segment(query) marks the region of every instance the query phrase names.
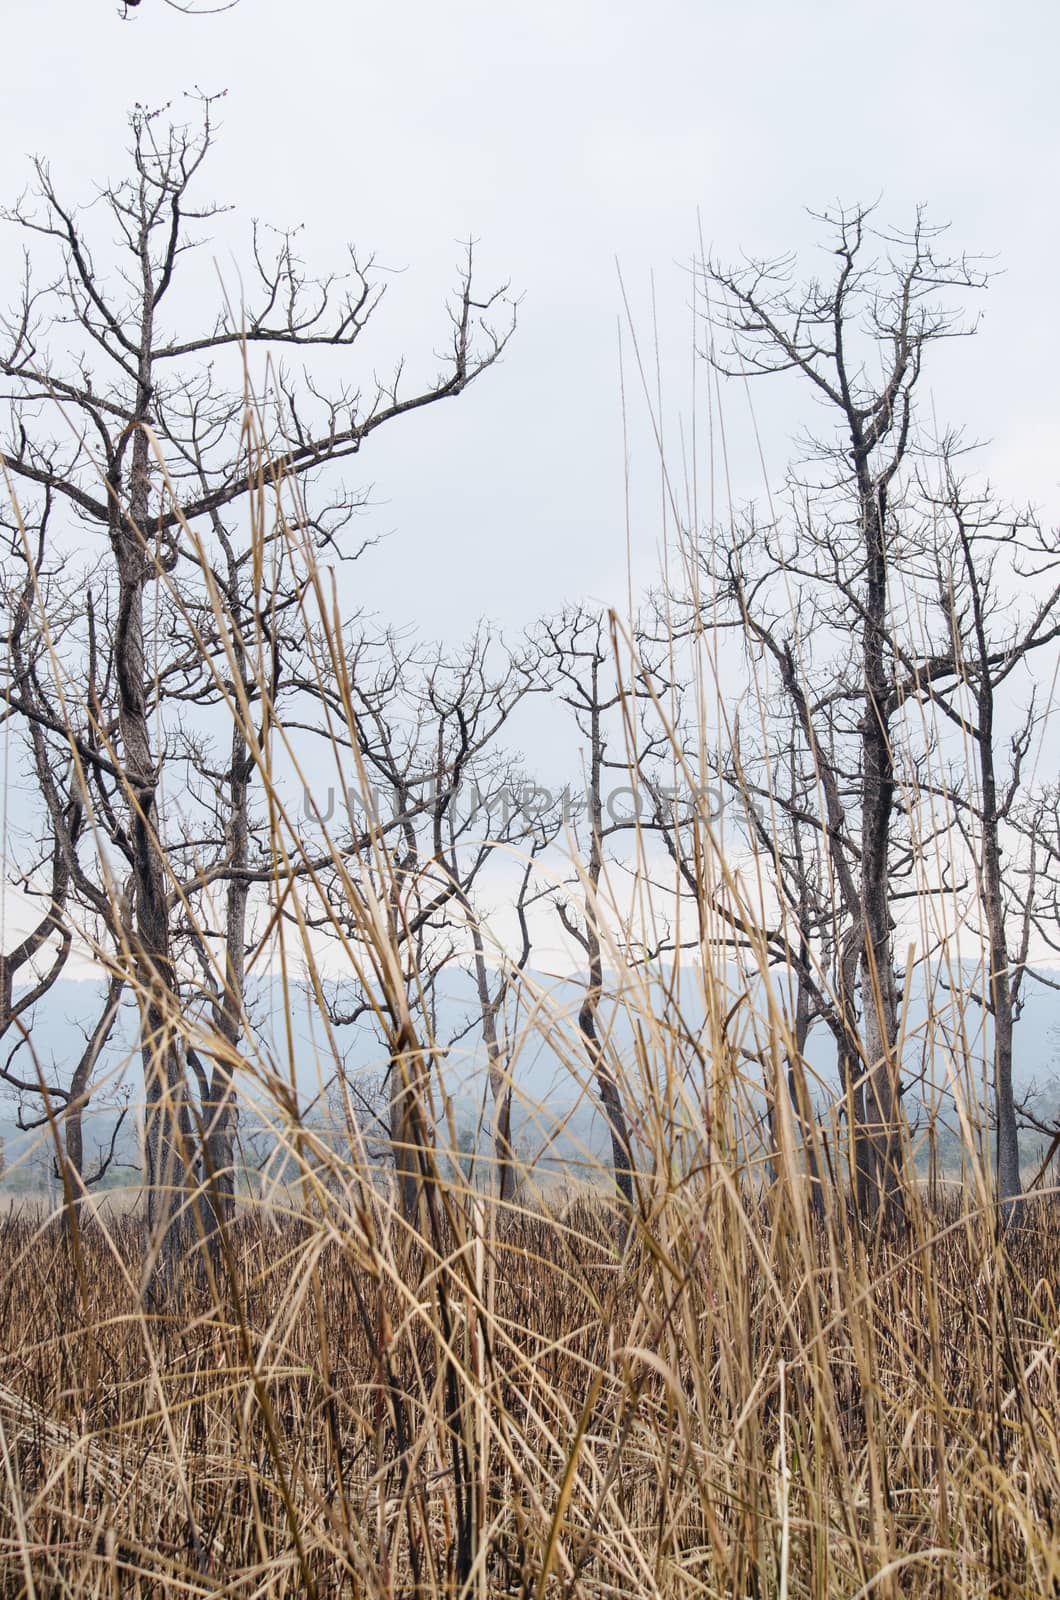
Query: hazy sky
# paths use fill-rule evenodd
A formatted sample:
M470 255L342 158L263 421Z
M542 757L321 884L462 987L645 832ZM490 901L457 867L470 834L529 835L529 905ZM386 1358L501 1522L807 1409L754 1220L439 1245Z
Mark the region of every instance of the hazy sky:
M380 348L429 373L460 237L476 236L483 284L509 277L522 298L520 329L503 365L457 403L421 415L366 448L356 481L374 483L376 505L365 527L394 538L357 570L356 599L453 638L482 613L511 627L578 595L618 601L625 589L617 256L641 336L650 344L653 269L669 439L678 457L677 417L688 406L691 326L686 268L698 231L723 255L812 247L804 208L882 196L880 219L903 223L918 200L952 224L955 246L995 253L1004 272L988 295L979 338L944 353L931 382L938 413L992 442L983 461L1004 493L1057 512L1060 333L1053 313L1060 233L1055 204L1060 26L1055 5L894 0L887 8L771 0L743 6L674 0L543 0L520 8L483 0L355 5L346 0L244 0L227 15L191 18L148 0L123 24L111 0L5 0L0 196L12 200L26 183L28 154L45 154L63 191L88 199L94 182L120 172L128 108L171 100L179 117L183 90L228 91L220 140L200 192L235 204L241 218L305 224L304 253L322 268L338 264L347 238L404 273L391 282ZM651 576L660 529L651 430L634 391L630 427L637 575ZM788 385L755 390L769 471L779 477L806 397ZM738 493L761 493L743 395L725 402ZM236 281L229 233L217 261L227 284ZM12 268L11 240L0 241L0 268Z

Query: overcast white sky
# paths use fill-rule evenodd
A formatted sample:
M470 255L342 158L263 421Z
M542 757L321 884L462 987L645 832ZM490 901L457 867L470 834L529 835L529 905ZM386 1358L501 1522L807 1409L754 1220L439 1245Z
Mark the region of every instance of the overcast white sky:
M814 235L803 208L882 196L881 218L903 223L918 200L952 224L954 245L997 254L1004 272L988 296L979 338L948 350L931 381L939 414L992 441L983 461L1004 493L1059 514L1060 335L1054 309L1060 234L1056 203L1058 8L1043 1L895 0L885 8L772 0L744 6L683 0L540 0L520 8L486 0L405 0L371 6L340 0L244 0L227 15L191 18L148 0L123 24L112 0L5 0L2 41L6 62L0 196L12 200L25 184L30 153L46 155L63 190L88 198L93 182L120 172L129 106L179 100L184 89L227 90L221 137L201 191L236 205L242 218L305 224L305 255L323 268L337 263L347 238L405 271L388 295L386 349L421 360L443 339L442 305L461 237L478 237L483 281L508 278L523 297L520 329L502 367L455 404L422 414L368 448L357 466L376 491L369 526L394 538L357 571L357 599L452 638L483 614L514 627L579 595L619 601L624 593L623 467L618 377L619 258L643 336L650 337L649 275L654 269L670 424L687 403L690 327L685 263L695 247L698 209L706 241L724 255L808 246ZM652 576L659 529L650 431L640 408L631 424L638 574ZM769 470L779 476L803 410L797 389L757 390ZM730 429L740 489L762 491L749 450L745 400L732 395ZM234 278L228 241L219 266ZM9 243L0 245L0 268L13 262Z

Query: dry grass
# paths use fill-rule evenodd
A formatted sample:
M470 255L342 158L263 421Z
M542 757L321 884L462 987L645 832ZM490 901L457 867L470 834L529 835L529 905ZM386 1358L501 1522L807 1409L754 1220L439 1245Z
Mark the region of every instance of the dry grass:
M268 653L249 651L258 675L255 712L226 694L219 714L241 719L267 815L271 873L262 902L287 908L261 958L319 988L318 957L327 940L388 1024L394 1069L418 1071L425 1188L415 1229L400 1220L356 1143L338 1152L299 1121L297 1089L246 1030L230 1064L241 1089L251 1079L288 1158L284 1207L246 1207L213 1254L192 1250L161 1308L149 1266L158 1248L134 1213L0 1220L0 1594L18 1596L407 1597L518 1595L524 1600L859 1597L1060 1596L1058 1203L1039 1195L1001 1237L969 1099L960 1108L969 1153L965 1184L949 1198L911 1182L903 1231L887 1237L850 1214L842 1101L822 1121L816 1160L829 1177L815 1211L785 1086L792 1045L779 972L760 933L764 911L753 858L740 876L705 820L696 835L694 1025L674 979L630 955L655 947L659 862L639 839L626 886L599 915L609 998L628 1020L628 1048L604 1041L636 1127L637 1207L632 1223L611 1208L606 1189L504 1209L461 1187L430 1145L445 1121L428 1110L442 1067L382 908L404 905L410 886L379 834L358 854L324 837L327 876L311 861L301 820L284 802L284 780L303 777L275 707L265 743L256 732L270 692ZM336 781L357 731L341 614L329 580L279 513L255 530L269 561L302 560L301 610L334 711ZM529 1024L576 1072L585 1057L569 1025L531 991ZM208 1051L225 1048L169 993L165 1027ZM223 655L244 646L199 554ZM761 1162L763 1089L773 1093L777 1141L768 1173ZM674 737L674 778L695 789L681 742ZM948 927L921 942L936 952L961 925L955 906ZM702 702L722 693L700 662ZM953 1064L953 1094L974 1061ZM224 971L215 932L202 937ZM186 906L216 930L217 914Z
M147 1315L138 1287L144 1240L134 1218L85 1226L75 1250L60 1225L5 1224L0 1406L5 1475L0 1588L7 1595L434 1595L439 1593L669 1596L1044 1595L1060 1593L1056 1286L1060 1272L1056 1202L1036 1201L1002 1249L988 1224L956 1209L919 1212L909 1237L866 1248L842 1212L811 1233L792 1195L754 1206L722 1173L659 1197L621 1255L605 1205L581 1200L565 1215L497 1211L455 1196L434 1248L400 1235L366 1193L273 1226L249 1215L234 1228L217 1283L189 1272L179 1313Z

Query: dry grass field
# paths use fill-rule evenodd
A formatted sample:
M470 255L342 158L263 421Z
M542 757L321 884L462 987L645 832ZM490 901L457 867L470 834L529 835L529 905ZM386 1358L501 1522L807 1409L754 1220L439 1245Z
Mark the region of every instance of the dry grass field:
M1060 641L1060 555L1039 530L968 500L946 461L894 524L922 351L958 326L935 292L975 286L918 222L893 263L854 268L870 212L833 217L841 266L825 303L817 279L780 309L796 333L745 313L745 278L725 278L735 330L774 337L768 371L799 366L841 414L824 459L838 476L783 536L748 519L708 530L692 499L663 595L629 618L582 604L543 620L512 650L483 626L460 651L417 642L361 616L356 588L339 593L335 544L361 501L306 502L316 473L354 453L377 426L459 392L498 361L515 324L504 290L473 298L470 249L451 308L446 376L409 398L377 378L374 399L305 384L322 430L309 444L280 356L360 334L360 280L307 278L288 241L264 276L264 317L156 349L154 312L182 252L183 194L212 139L209 100L195 136L135 113L132 183L101 195L119 220L136 194L139 315L110 354L119 393L139 352L100 504L95 457L22 442L11 496L7 707L30 798L9 778L24 847L6 869L39 918L0 960L6 1087L56 1154L64 1205L0 1208L0 1600L331 1600L978 1600L1060 1600L1060 1202L1019 1169L1012 1041L1035 948L1060 955L1060 795L1032 777L1057 681L1044 647ZM149 1210L90 1205L82 1111L123 1093L137 1099ZM517 756L517 707L547 694L549 740L581 773L582 813L551 795L545 817L511 794L543 794ZM108 985L76 1061L46 1045L40 1023L72 951ZM575 1094L611 1139L580 1192L533 1185ZM250 325L269 385L257 404L250 365L227 391L208 361L156 408L152 363L231 347ZM72 240L56 327L121 331L62 210ZM100 431L100 389L38 375L28 353L13 368L27 418L71 394ZM53 488L97 521L98 560L50 532ZM105 1046L123 1004L136 1013L129 1082L105 1066ZM1033 657L1039 665L1010 745L1003 684ZM885 362L881 383L849 380L841 335ZM1033 555L1021 621L993 576ZM480 1112L468 1148L457 1125L458 1094L473 1079ZM540 1149L526 1158L512 1101L541 1115ZM472 998L447 1022L440 1001L455 970ZM940 1185L940 1132L959 1149L959 1182ZM339 294L337 331L324 340L318 295ZM550 1098L530 1070L545 1055L561 1088ZM236 1203L249 1167L268 1201Z
M476 1199L438 1191L425 1242L400 1233L372 1194L357 1188L281 1221L243 1216L211 1268L188 1269L177 1308L152 1314L141 1295L142 1225L129 1216L69 1234L59 1221L8 1220L3 1229L0 1593L32 1596L618 1596L1044 1596L1060 1593L1057 1206L1035 1200L1002 1246L991 1223L954 1205L917 1206L902 1238L869 1242L841 1209L816 1224L796 1187L753 1206L720 1168L685 1189L646 1197L632 1237L616 1246L615 1219L602 1201L576 1200L565 1213L500 1212Z

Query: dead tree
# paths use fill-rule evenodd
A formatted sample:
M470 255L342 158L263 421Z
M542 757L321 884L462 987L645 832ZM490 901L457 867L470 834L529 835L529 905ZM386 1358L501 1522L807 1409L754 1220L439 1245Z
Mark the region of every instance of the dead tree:
M502 1025L509 1006L518 999L518 981L528 968L533 946L530 918L533 907L549 897L549 887L535 883L534 871L538 858L554 841L562 824L562 807L538 804L536 785L521 785L513 774L506 786L505 799L512 801L503 834L497 833L495 844L514 845L523 862L518 887L512 901L519 928L519 942L516 953L505 954L494 971L488 962L483 917L468 896L462 901L472 944L474 973L493 1113L493 1142L497 1197L502 1204L512 1199L517 1190L519 1179L512 1136L513 1068L508 1029Z
M900 1216L902 1151L897 1054L898 990L892 945L891 850L898 778L895 763L896 667L891 620L891 582L903 556L902 468L919 443L913 399L930 346L965 329L944 299L949 290L978 288L985 279L973 262L940 254L937 232L918 215L909 234L874 233L867 210L860 208L824 215L837 265L831 278L793 287L793 260L751 261L737 269L705 262L702 275L702 303L709 330L706 357L719 371L744 377L795 371L835 416L835 434L812 441L812 455L825 469L798 484L806 510L797 536L769 543L772 574L796 589L794 625L756 638L770 652L817 756L826 806L837 783L813 723L821 708L805 680L804 661L809 638L808 595L824 596L831 627L856 630L857 648L835 694L857 710L853 755L857 774L856 936L862 1058L865 1082L865 1132L871 1159L868 1209L890 1222ZM744 582L732 597L751 630L755 630L754 591ZM714 337L719 330L729 342L719 349Z
M127 867L132 887L125 971L140 1004L151 1218L168 1273L175 1272L192 1226L187 1198L193 1131L183 1044L179 957L174 945L173 904L196 873L169 859L163 794L169 776L170 693L190 652L186 636L170 655L153 600L162 588L178 598L205 592L240 634L240 605L258 615L263 486L314 482L321 470L354 457L375 430L418 408L459 394L497 359L511 330L510 318L497 332L488 317L503 295L475 300L469 258L451 314L451 345L441 374L422 388L405 393L400 378L334 385L289 375L281 360L352 350L380 299L370 262L322 279L310 277L297 254L293 234L253 230L253 283L244 306L223 309L211 325L181 333L166 320L200 226L218 211L194 199L199 174L213 141L213 103L203 99L195 128L166 128L160 113L133 113L130 176L95 198L93 214L80 213L61 198L45 162L35 163L37 205L22 200L6 218L25 235L34 267L5 326L0 365L12 414L3 454L28 527L38 526L49 504L64 513L63 555L81 542L106 603L98 609L108 635L96 645L107 662L106 698L96 705L83 662L65 661L44 717L61 734L72 700L93 728L90 745L71 743L71 752L95 778L94 811ZM252 772L237 740L226 801L227 861L212 863L212 883L244 881L240 816ZM241 517L255 526L237 597L226 589L225 537L235 549ZM346 521L352 497L340 495L334 506L308 518L319 548L328 545ZM274 381L255 404L256 427L246 434L246 363L269 362ZM226 948L236 953L247 902L237 887L230 898ZM118 257L105 263L90 235L99 212L119 241ZM218 1100L231 1103L227 1067L203 1111L219 1133ZM240 984L237 958L221 960L226 989ZM35 712L12 689L7 707L29 719ZM201 673L200 646L193 638L188 672ZM240 1007L235 993L223 1028Z
M665 734L646 735L636 712L665 688L667 679L656 661L639 660L627 682L620 668L618 644L605 615L586 606L576 606L541 624L542 667L556 700L570 709L581 742L580 761L585 805L571 809L572 835L583 853L568 895L556 896L556 911L565 930L584 955L587 967L586 985L578 1015L579 1034L610 1137L614 1181L624 1207L632 1209L635 1198L635 1163L626 1107L606 1039L601 1037L599 1014L604 992L603 913L601 890L608 841L639 826L640 813L647 796L642 770L666 745ZM616 792L607 792L608 781L627 798L619 809Z
M319 872L320 891L306 891L299 914L312 930L345 940L359 968L338 990L330 1011L335 1026L371 1026L389 1059L388 1122L402 1213L411 1223L433 1164L432 1070L435 1056L447 1050L434 1025L433 999L447 969L475 964L475 939L482 939L478 887L499 846L531 835L512 800L513 770L499 744L505 725L522 698L536 687L528 658L512 655L482 630L458 653L349 630L317 652L317 660L333 667L301 682L328 713L327 746L349 762L353 777L306 799L326 830L331 859ZM377 922L365 911L369 900L385 909L385 960Z
M1060 586L1055 544L1031 516L1004 514L986 491L976 492L957 478L948 462L941 490L925 490L931 514L929 545L934 567L939 634L934 653L925 661L908 661L909 676L898 692L904 697L932 701L972 751L971 772L955 776L948 788L955 824L974 865L988 966L984 1003L992 1022L992 1074L995 1100L997 1197L1007 1219L1021 1190L1017 1112L1013 1088L1014 1031L1028 974L1030 938L1048 900L1049 810L1029 784L1026 772L1051 707L1040 700L1031 677L1027 704L1003 750L1001 730L1021 675L1025 693L1033 658L1060 640ZM1023 833L1027 859L1004 863L1006 836L1017 847ZM1006 593L1013 577L1023 580L1023 594Z
M127 901L119 885L109 894L90 870L93 845L85 796L85 760L95 748L93 730L86 724L62 723L46 694L52 656L65 654L87 614L91 642L93 599L49 569L47 535L52 499L49 495L33 543L24 524L0 512L0 522L12 539L12 556L5 566L4 607L9 623L6 644L8 706L3 717L19 728L34 803L31 814L18 816L21 831L36 841L26 860L13 855L9 883L32 901L44 899L47 910L0 960L0 1040L9 1034L14 1041L0 1075L19 1096L19 1126L51 1129L67 1202L71 1204L104 1176L114 1157L115 1143L125 1111L117 1119L109 1151L90 1172L84 1164L83 1120L94 1091L96 1071L115 1024L124 986L119 959L127 934ZM101 1009L86 1028L86 1045L71 1072L46 1068L32 1045L32 1018L63 974L74 947L96 956L108 977ZM46 636L33 625L40 609L50 618Z

